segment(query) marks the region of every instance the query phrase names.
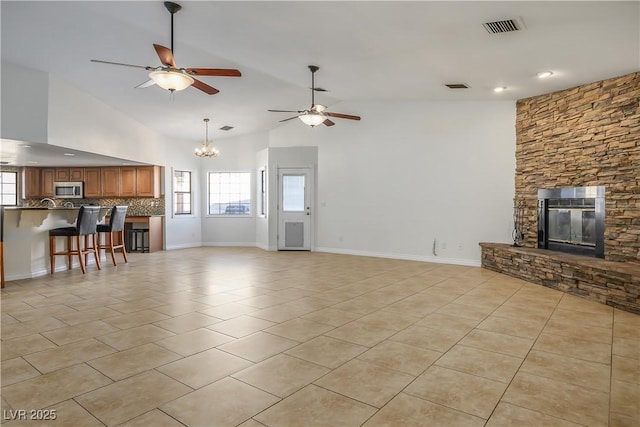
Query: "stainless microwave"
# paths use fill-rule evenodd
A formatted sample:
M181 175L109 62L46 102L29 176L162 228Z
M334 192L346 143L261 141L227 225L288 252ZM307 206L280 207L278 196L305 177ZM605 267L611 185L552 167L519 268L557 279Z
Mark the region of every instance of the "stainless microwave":
M59 198L83 198L83 182L54 182L54 197Z

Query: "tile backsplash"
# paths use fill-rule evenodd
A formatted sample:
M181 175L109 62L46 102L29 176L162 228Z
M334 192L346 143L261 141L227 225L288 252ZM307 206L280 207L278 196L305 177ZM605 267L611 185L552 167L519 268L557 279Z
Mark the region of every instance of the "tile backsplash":
M66 199L58 198L54 199L57 206L62 206L65 202L69 202L78 207L82 205L92 205L105 206L124 205L129 206L127 213L128 216L140 216L165 215L165 200L163 196L159 198L115 198L85 199ZM48 207L48 203L42 203L40 199L22 199L22 206L27 207Z

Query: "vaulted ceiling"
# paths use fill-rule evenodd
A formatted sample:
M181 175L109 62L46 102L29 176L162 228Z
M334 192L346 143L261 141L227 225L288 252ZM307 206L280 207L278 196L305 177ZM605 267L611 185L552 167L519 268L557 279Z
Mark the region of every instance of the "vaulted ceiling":
M440 1L177 1L184 7L175 16L174 56L179 67L238 68L242 73L242 78L202 77L203 81L221 91L211 97L191 87L172 96L157 86L141 89L133 88L148 79L147 70L89 62L93 59L152 66L161 65L151 44L170 46L170 15L160 1L64 2L1 1L2 61L47 72L71 83L154 130L172 137L197 141L203 138L202 118L211 117L210 136L215 139L279 127L286 114L270 113L266 109L305 109L310 105L310 64L320 65L315 84L329 91L316 94L316 101L326 105L356 100L517 100L639 70L640 66L640 9L637 1L536 2ZM482 23L513 18L522 29L513 33L489 34ZM555 72L551 78L539 80L535 73L546 70ZM448 89L446 83L466 83L470 89ZM500 94L492 90L499 85L508 88ZM218 129L225 125L235 127L229 132Z

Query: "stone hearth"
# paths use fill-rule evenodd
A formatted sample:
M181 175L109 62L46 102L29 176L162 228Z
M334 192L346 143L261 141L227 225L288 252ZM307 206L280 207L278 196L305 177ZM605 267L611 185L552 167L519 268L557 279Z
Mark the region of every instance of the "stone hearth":
M482 250L482 267L548 287L609 305L633 313L640 314L640 266L629 263L623 263L533 248L514 247L507 244L489 243L480 243Z

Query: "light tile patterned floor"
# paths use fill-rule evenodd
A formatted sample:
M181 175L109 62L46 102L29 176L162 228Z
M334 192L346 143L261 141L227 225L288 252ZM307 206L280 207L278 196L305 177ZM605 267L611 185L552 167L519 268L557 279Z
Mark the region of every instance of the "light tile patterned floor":
M640 316L478 268L308 252L268 252L251 248L197 248L130 256L130 263L114 267L105 261L102 272L90 266L86 276L75 270L30 280L9 282L1 297L2 347L2 420L5 425L124 426L384 426L640 426ZM50 424L30 419L50 415L55 409L56 421Z

